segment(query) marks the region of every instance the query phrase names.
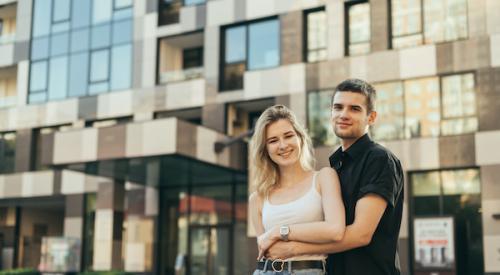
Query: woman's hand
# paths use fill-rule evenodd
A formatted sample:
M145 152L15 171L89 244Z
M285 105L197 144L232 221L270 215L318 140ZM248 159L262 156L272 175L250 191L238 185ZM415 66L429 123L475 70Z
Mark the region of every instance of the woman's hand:
M257 240L259 252L257 259L258 260L262 259L264 256L267 250L276 242L281 239L280 238L279 231L279 227L273 227L272 229L259 236Z

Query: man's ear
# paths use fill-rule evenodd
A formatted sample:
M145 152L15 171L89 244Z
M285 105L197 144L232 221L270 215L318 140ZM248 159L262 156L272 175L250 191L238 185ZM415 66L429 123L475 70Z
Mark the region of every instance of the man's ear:
M372 126L375 122L377 117L377 113L376 111L372 111L368 116L368 125Z

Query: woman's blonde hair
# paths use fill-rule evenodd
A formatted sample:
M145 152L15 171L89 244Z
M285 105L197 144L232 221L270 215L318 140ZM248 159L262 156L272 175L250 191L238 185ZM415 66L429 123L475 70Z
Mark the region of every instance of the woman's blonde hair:
M271 189L279 180L279 166L271 160L267 151L266 144L266 134L267 126L279 120L285 119L290 122L300 140L300 147L301 147L299 159L302 168L307 171L313 170L315 165L312 142L304 127L298 122L294 114L285 105L275 105L266 109L259 118L256 123L253 136L250 142L250 156L252 169L250 169L252 182L259 196L264 197L268 195Z

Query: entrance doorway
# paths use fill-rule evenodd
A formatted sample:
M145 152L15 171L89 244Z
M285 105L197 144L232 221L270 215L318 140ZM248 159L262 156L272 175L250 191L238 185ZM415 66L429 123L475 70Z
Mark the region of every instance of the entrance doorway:
M190 253L188 261L189 267L188 269L191 274L207 275L225 275L230 274L230 267L231 235L230 226L191 226L190 231Z

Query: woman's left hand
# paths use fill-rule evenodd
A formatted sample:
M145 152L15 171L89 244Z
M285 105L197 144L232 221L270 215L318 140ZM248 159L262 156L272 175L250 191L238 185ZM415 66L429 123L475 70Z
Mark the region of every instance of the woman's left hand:
M275 227L269 231L259 236L257 240L258 245L259 253L257 260L263 259L261 258L264 257L265 253L273 244L279 240L279 228Z

